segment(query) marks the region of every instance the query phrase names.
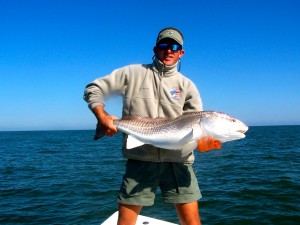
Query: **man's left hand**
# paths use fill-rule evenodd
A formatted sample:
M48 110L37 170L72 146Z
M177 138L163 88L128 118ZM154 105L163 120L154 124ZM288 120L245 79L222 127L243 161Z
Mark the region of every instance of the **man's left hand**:
M205 137L201 138L198 142L197 149L202 152L206 152L214 149L220 149L221 147L222 146L220 141L215 139L214 137Z

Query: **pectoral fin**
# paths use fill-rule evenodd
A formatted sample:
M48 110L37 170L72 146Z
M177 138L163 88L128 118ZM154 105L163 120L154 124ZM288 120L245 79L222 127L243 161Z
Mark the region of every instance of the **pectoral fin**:
M197 145L197 141L196 140L201 136L202 132L201 128L199 124L194 124L192 127L192 132L188 135L186 136L190 139L189 142L185 145L184 145L181 151L182 151L182 157L184 157L191 153L195 148L196 150Z
M193 139L199 139L199 138L202 134L203 133L201 128L199 124L194 124L192 127Z
M145 143L142 142L133 137L134 136L128 135L127 139L126 148L129 149L135 148L141 146L145 144Z

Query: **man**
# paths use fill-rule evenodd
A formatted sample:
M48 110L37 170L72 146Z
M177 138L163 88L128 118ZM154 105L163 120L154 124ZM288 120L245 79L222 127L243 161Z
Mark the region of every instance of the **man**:
M200 96L194 83L177 71L180 66L180 58L184 55L183 44L183 36L179 30L169 27L160 31L153 49L155 55L152 64L126 66L115 70L107 76L97 79L86 86L84 97L98 121L97 127L103 129L106 136L113 136L118 132L112 122L118 118L108 114L104 109L104 99L114 92L123 95L123 116L135 115L154 118L159 117L173 118L181 115L186 112L199 111L203 110ZM183 158L178 151L157 148L150 145L144 145L130 150L126 149L126 137L125 133L122 152L124 157L128 159L125 173L118 197L119 209L118 225L134 225L143 206L153 205L157 187L161 188L164 202L174 204L182 225L201 225L198 209L198 200L201 196L196 177L192 168L194 157L193 152ZM206 144L207 140L201 140ZM209 147L208 150L214 147Z

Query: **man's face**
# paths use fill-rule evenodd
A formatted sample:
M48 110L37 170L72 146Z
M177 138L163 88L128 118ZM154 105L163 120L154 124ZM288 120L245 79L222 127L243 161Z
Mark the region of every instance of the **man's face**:
M162 39L154 48L154 53L159 60L165 65L170 66L174 65L178 60L180 58L184 55L184 50L181 49L181 48L177 50L177 47L179 46L175 46L173 45L178 45L178 43L171 39Z

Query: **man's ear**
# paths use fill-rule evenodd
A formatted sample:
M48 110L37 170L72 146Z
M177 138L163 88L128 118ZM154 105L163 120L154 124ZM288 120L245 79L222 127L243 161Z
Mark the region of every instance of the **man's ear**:
M184 57L182 56L186 53L185 52L184 50L180 50L180 53L179 58Z

